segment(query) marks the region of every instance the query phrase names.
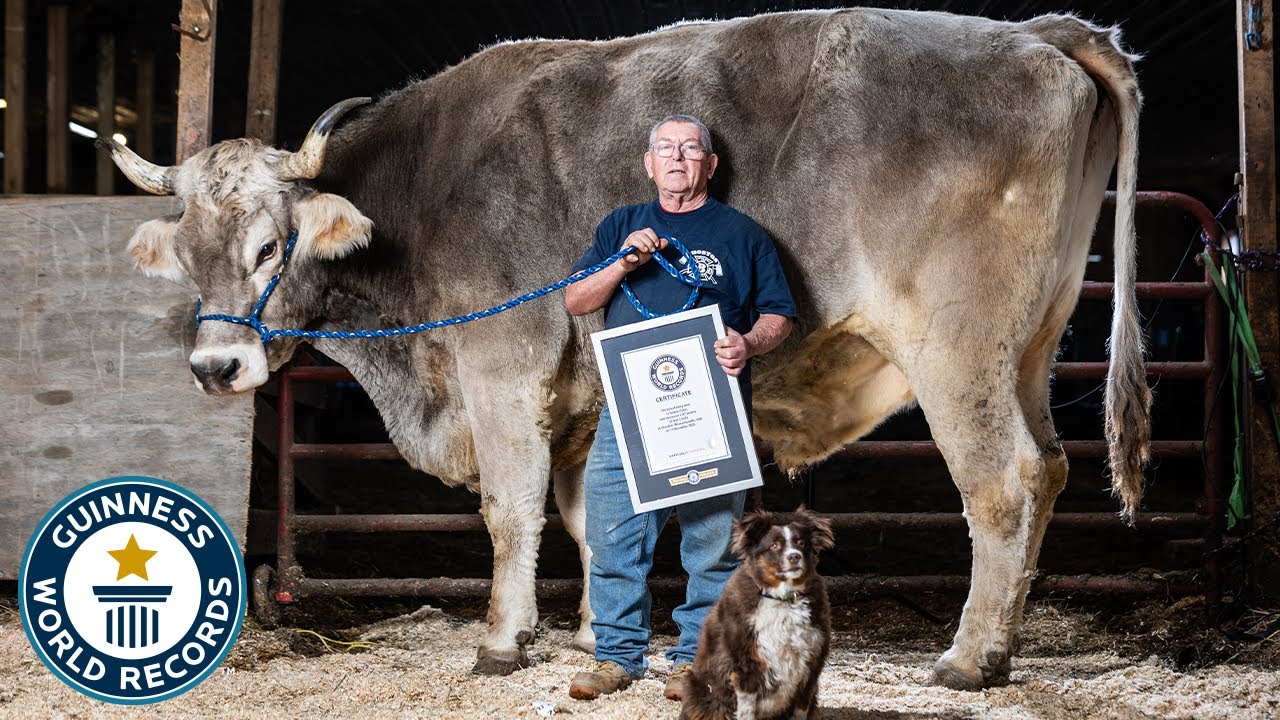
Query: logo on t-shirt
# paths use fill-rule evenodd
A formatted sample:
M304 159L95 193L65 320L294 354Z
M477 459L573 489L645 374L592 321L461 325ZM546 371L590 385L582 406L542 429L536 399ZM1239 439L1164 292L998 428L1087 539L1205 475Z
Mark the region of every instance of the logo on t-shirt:
M702 249L694 249L689 252L693 255L697 267L700 279L705 283L718 284L717 278L723 276L724 272L720 261L712 252ZM687 267L687 258L681 257L680 261L682 265L686 265L681 271L685 275L692 277L692 271Z

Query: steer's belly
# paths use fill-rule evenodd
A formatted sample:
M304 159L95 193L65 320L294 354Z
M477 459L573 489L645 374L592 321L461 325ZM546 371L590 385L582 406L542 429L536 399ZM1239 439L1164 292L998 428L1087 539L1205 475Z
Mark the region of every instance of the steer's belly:
M840 324L811 333L793 353L756 382L753 392L753 412L756 434L773 445L775 459L783 469L791 471L820 460L867 433L889 415L915 400L903 373L856 331L861 324L855 316Z

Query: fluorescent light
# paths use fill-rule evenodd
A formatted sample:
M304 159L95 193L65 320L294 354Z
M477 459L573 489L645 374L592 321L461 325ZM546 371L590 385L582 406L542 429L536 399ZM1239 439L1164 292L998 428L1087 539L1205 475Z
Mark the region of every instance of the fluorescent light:
M68 122L68 126L71 132L77 135L91 139L95 139L98 137L96 132L91 129L74 122ZM127 145L127 137L121 133L115 133L112 138L117 142L123 145Z
M0 109L6 109L8 106L7 100L3 98L0 98Z

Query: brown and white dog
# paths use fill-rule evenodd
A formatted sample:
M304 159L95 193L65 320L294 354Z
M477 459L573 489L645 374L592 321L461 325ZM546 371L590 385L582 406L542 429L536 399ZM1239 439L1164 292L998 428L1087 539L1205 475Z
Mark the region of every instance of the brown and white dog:
M819 552L835 545L830 523L801 507L791 515L757 511L746 516L736 524L733 545L744 561L728 582L723 595L707 616L683 701L680 720L765 720L771 718L810 718L815 714L819 675L830 649L830 611L825 584L815 569Z

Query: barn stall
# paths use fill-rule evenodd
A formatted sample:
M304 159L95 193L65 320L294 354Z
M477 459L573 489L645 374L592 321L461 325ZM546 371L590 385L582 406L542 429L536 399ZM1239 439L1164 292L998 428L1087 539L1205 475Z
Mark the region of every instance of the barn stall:
M1274 507L1276 463L1261 407L1248 409L1246 516L1226 528L1234 442L1227 316L1195 255L1203 237L1215 245L1243 231L1245 249L1274 250L1274 163L1267 164L1273 82L1268 3L1160 4L1006 2L896 3L1014 20L1063 9L1125 27L1128 46L1144 53L1139 288L1155 387L1156 456L1136 531L1118 522L1102 467L1099 379L1104 369L1111 245L1104 211L1081 303L1063 345L1054 388L1055 419L1073 461L1045 546L1014 685L976 695L922 688L932 658L947 645L967 581L968 545L957 496L919 412L901 416L793 482L771 472L759 502L779 510L803 503L833 517L840 530L838 547L822 564L838 604L839 654L824 677L826 716L861 717L860 713L1053 715L1121 708L1132 716L1262 716L1275 710L1274 639L1249 642L1271 630L1265 595L1276 560L1267 521ZM4 284L14 373L5 378L15 416L6 420L5 547L14 548L0 571L12 579L26 535L62 489L131 471L177 480L202 493L244 536L248 570L255 575L254 618L224 675L166 707L197 709L283 682L276 673L315 672L320 680L267 691L299 711L359 707L364 697L398 697L401 715L436 707L463 717L490 710L533 715L542 699L579 713L675 713L656 685L591 708L566 700L563 684L589 660L566 650L578 569L573 545L550 518L539 569L545 627L534 668L500 682L466 676L481 621L492 555L474 497L407 469L387 440L372 406L341 368L310 352L253 397L221 402L192 394L185 364L194 307L193 291L143 278L120 256L133 225L167 212L159 200L6 197L0 217L21 248ZM170 163L216 140L248 134L294 148L313 118L336 98L379 93L440 69L493 41L530 36L594 38L637 33L683 18L736 16L813 4L589 3L384 11L264 0L240 6L159 3L62 5L9 0L10 27L26 26L25 53L8 32L5 192L133 192L83 141L61 130L64 118L103 136L120 131L143 156ZM36 698L69 713L83 702L42 672L12 619L4 618L12 668L26 668L2 700L17 705ZM1264 364L1279 350L1272 276L1249 275L1249 305ZM665 608L681 586L673 527L660 545L656 585ZM443 692L404 689L416 667L440 666ZM349 669L360 680L338 693L321 678ZM1045 699L1069 691L1098 697L1084 706ZM503 690L517 690L508 705L483 705ZM123 361L109 368L100 347L111 344ZM103 307L143 317L101 317ZM1238 171L1243 196L1231 206ZM407 28L437 27L437 38Z

